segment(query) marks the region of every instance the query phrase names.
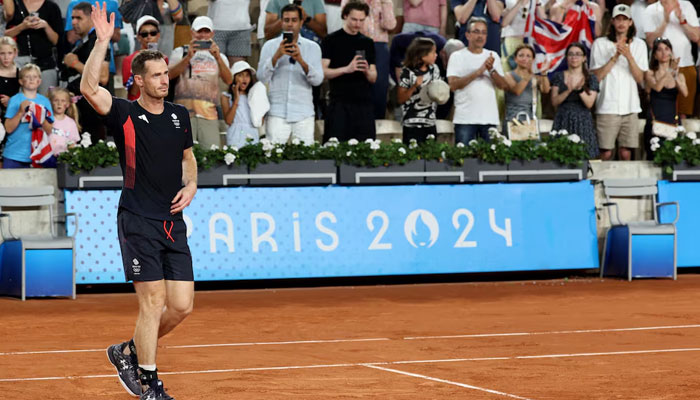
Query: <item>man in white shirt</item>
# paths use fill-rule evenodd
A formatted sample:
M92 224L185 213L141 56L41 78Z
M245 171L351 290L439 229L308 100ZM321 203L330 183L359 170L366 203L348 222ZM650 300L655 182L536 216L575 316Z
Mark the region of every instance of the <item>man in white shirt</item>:
M638 123L637 115L641 110L638 86L643 81L644 73L648 69L647 50L645 42L635 36L635 30L630 5L618 4L613 8L612 19L607 36L596 39L592 45L590 69L600 81L600 90L596 105L597 118L596 123L598 141L602 160L611 160L617 140L619 147L618 152L620 160L631 160L632 149L639 147Z
M656 3L649 5L646 9L644 15L644 28L647 44L652 48L654 40L661 36L669 39L673 47L673 52L676 57L680 57L679 72L684 75L688 88L688 96L679 96L678 109L681 119L688 115L693 115L695 97L697 86L697 72L694 67L694 62L691 51L692 42L700 41L700 26L695 8L689 0L661 0Z
M455 92L455 111L453 121L455 125L455 142L467 144L470 140L480 137L488 140L488 128L499 126L500 121L495 88L506 88L506 83L499 55L495 52L484 48L487 37L487 23L485 19L478 17L474 17L469 20L466 33L468 47L453 53L449 60L447 70L448 82L451 90Z
M321 60L321 47L314 42L300 36L303 15L301 8L294 4L288 4L281 9L283 34L266 42L262 49L257 73L258 79L269 87L270 110L266 120L267 138L276 143L287 143L291 136L299 139L307 145L314 144L315 114L311 87L320 85L324 78Z

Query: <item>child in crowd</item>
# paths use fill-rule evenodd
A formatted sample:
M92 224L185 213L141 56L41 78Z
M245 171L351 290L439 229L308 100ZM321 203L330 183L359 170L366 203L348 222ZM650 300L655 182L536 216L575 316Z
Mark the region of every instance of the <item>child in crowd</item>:
M10 37L5 36L0 38L0 121L4 123L5 118L5 114L10 97L16 94L19 90L18 69L14 61L18 53L16 42ZM5 135L4 128L0 134L0 166L2 163L2 156L4 144L3 140Z
M50 101L44 96L38 93L38 89L41 83L41 71L37 65L29 63L22 67L18 73L21 90L9 99L4 125L7 133L7 143L3 154L4 158L3 164L4 168L30 168L32 160L29 156L33 153L32 144L32 128L26 118L28 115L37 119L41 124L41 128L49 135L52 130L51 119L44 117L53 113Z
M228 146L233 146L239 148L247 144L247 137L253 138L251 143L257 143L259 139L258 129L255 125L254 120L258 119L253 116L257 110L256 107L256 102L251 101L253 97L251 93L254 86L263 84L256 82L255 78L256 74L255 70L245 61L237 61L232 68L233 82L229 87L229 91L222 94L221 99L221 104L225 122L229 126L227 130L226 141ZM264 95L264 86L262 91L256 91Z
M58 87L50 90L49 96L54 114L54 119L53 130L50 136L50 142L53 153L52 159L44 163L44 167L55 167L57 156L66 151L69 146L80 141L77 106L72 101L72 93L66 89Z
M398 90L398 103L402 104L403 112L403 140L407 145L411 139L415 139L419 142L425 141L428 135L437 135L436 124L436 118L437 102L430 100L426 95L421 96L420 92L425 91L430 83L441 79L439 69L435 64L437 57L436 43L431 39L424 37L416 37L407 48L406 55L400 75Z

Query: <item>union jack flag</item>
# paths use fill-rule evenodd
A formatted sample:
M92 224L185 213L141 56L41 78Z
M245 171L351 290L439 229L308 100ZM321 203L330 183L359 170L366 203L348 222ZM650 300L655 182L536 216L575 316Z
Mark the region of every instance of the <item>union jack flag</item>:
M48 134L43 130L42 123L45 121L52 123L54 122L51 112L46 108L41 105L34 103L30 103L26 110L22 120L29 123L32 134L31 141L31 153L30 157L32 161L32 166L36 168L41 168L41 164L48 160L52 155L52 149L50 143Z
M546 19L539 18L536 14L537 0L531 0L526 22L525 33L525 42L533 46L536 52L535 68L537 72L546 70L550 74L567 68L565 53L566 49L571 43L581 42L589 52L594 39L595 16L592 8L587 6L582 0L578 0L568 11L562 24Z

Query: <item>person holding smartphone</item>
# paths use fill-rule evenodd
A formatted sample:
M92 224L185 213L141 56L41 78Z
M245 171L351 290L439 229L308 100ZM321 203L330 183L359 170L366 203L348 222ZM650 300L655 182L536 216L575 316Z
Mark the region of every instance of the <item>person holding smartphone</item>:
M314 125L315 115L312 91L313 87L321 84L324 77L321 62L321 49L315 42L300 36L303 14L301 8L293 3L282 7L282 35L266 42L262 48L257 75L259 80L269 86L270 110L266 119L267 136L272 142L285 143L292 137L297 138L308 145L314 143Z
M330 102L326 111L324 127L324 143L333 137L341 141L346 141L353 138L359 140L372 139L376 138L374 106L372 100L372 86L377 79L377 71L375 63L375 49L373 40L360 32L370 11L367 4L359 0L350 0L343 8L341 14L344 21L343 28L327 36L322 43L322 60L324 75L330 82Z
M189 110L191 119L193 138L204 148L209 149L213 145L222 146L219 130L219 121L217 107L220 103L219 90L219 78L228 86L233 80L227 58L221 54L218 45L212 40L214 36L213 22L209 17L201 16L195 19L192 24L192 40L188 45L174 49L171 55L169 63L169 76L171 80L177 79L175 86L174 102L183 105Z

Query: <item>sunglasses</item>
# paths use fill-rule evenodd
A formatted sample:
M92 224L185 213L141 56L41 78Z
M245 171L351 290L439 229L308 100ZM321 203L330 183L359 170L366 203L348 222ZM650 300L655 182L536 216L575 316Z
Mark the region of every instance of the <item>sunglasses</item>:
M150 35L152 37L156 37L159 33L159 31L157 30L152 30L154 31L150 31L140 32L139 34L142 38L146 38Z

